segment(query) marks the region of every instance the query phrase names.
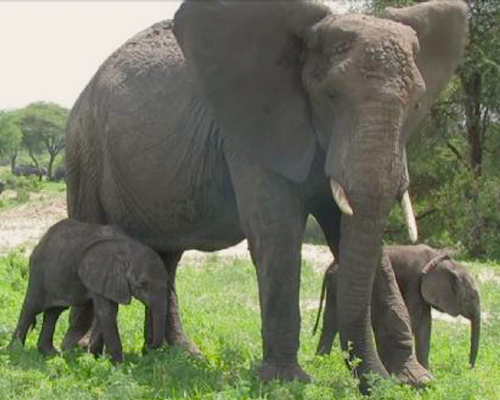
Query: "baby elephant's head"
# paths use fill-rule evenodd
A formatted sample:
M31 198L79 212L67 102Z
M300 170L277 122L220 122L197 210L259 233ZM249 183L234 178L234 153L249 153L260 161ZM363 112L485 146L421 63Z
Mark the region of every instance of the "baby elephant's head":
M480 298L478 289L474 280L467 270L465 266L452 259L447 254L442 254L432 259L424 268L422 273L421 290L422 296L427 303L442 312L455 316L461 315L471 321L471 344L470 365L474 366L477 355L480 331L481 317Z
M167 293L168 277L167 272L161 259L155 251L137 241L122 235L100 235L90 240L83 250L78 269L79 276L88 290L119 304L130 304L132 295L148 307L153 323L153 346L156 347L160 345L163 339L167 312Z

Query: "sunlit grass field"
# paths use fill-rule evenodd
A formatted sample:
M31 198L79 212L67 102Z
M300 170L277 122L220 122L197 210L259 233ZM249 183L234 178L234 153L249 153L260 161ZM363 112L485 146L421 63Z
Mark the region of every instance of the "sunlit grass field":
M0 260L0 399L274 399L362 399L356 388L356 380L350 376L337 345L332 355L319 357L314 355L318 338L311 335L322 278L320 268L303 263L301 292L302 326L300 360L303 366L313 377L313 384L275 382L263 385L255 378L261 355L260 322L254 267L246 260L213 256L204 261L192 260L181 261L178 276L178 291L186 331L200 348L205 356L203 360L194 360L183 351L167 348L142 356L143 306L137 302L120 308L119 326L125 353L125 363L115 368L106 357L98 359L77 349L58 357L46 358L36 352L36 342L41 323L29 334L26 348L7 349L11 334L16 324L27 281L27 258L15 251ZM468 324L434 321L431 362L436 381L431 387L419 391L387 381L375 385L371 396L375 399L450 399L457 400L476 399L487 400L500 399L500 321L499 317L500 291L494 278L481 284L483 307L486 317L476 370L468 370L469 328ZM500 277L500 266L492 264L469 263L474 276L488 267L490 278ZM56 335L57 348L67 327L67 312L61 316Z

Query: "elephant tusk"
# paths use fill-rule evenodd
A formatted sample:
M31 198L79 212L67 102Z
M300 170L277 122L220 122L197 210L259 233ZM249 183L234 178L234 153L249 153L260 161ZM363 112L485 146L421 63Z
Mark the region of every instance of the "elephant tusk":
M352 207L350 205L345 192L341 185L333 179L330 179L330 184L332 193L334 200L341 211L343 213L352 217L353 213Z
M415 217L408 190L406 190L403 195L400 202L403 212L406 224L408 229L410 240L414 244L418 239L418 230Z

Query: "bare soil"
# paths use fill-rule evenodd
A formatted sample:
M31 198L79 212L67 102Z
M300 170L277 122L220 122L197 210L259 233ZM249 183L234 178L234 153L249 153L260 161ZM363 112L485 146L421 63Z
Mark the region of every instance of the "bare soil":
M14 207L0 213L0 255L6 254L12 249L25 244L25 251L29 253L34 246L49 227L58 221L66 217L66 197L62 194L57 196L45 194L31 194L29 202ZM9 196L8 191L1 195Z
M11 250L20 246L26 254L30 253L37 242L50 226L67 216L66 200L63 194L57 196L46 194L31 194L29 202L9 209L0 213L0 256L7 254ZM247 242L243 241L236 246L213 253L208 253L192 250L184 253L181 263L196 267L202 264L211 257L233 257L250 259ZM333 258L327 246L303 244L302 249L302 257L304 261L309 263L316 272L323 273L332 261ZM460 323L470 323L462 317L455 318L437 311L433 310L433 317L449 322ZM484 269L479 278L480 282L489 281L498 282L500 278L492 271ZM318 304L316 300L302 304L301 308L309 310L317 308ZM2 195L10 196L5 191ZM483 315L483 320L488 316Z

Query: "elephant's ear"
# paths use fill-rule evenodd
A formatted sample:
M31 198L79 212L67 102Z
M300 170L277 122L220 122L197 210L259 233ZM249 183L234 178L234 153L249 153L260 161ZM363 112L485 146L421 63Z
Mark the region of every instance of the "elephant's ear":
M101 239L94 240L86 247L80 261L78 268L78 273L83 283L88 290L99 294L108 299L121 304L129 304L131 301L131 291L127 277L128 273L128 268L126 250L126 243L122 240Z
M415 61L426 84L426 92L418 107L410 115L406 125L407 133L415 129L422 118L428 111L433 102L444 88L453 74L462 59L467 40L468 27L467 16L467 4L462 0L435 0L404 8L388 8L384 11L386 17L402 23L411 27L416 31L419 40L420 50Z
M307 177L315 150L315 137L312 130L307 98L302 85L302 37L307 27L312 25L327 14L327 9L313 2L299 1L208 1L186 0L174 18L174 32L188 65L195 76L223 137L228 139L242 153L294 181L302 181Z
M457 275L454 270L443 264L423 275L421 283L421 294L425 301L440 311L444 312L453 316L459 315L460 311L460 304L461 298L459 277Z

